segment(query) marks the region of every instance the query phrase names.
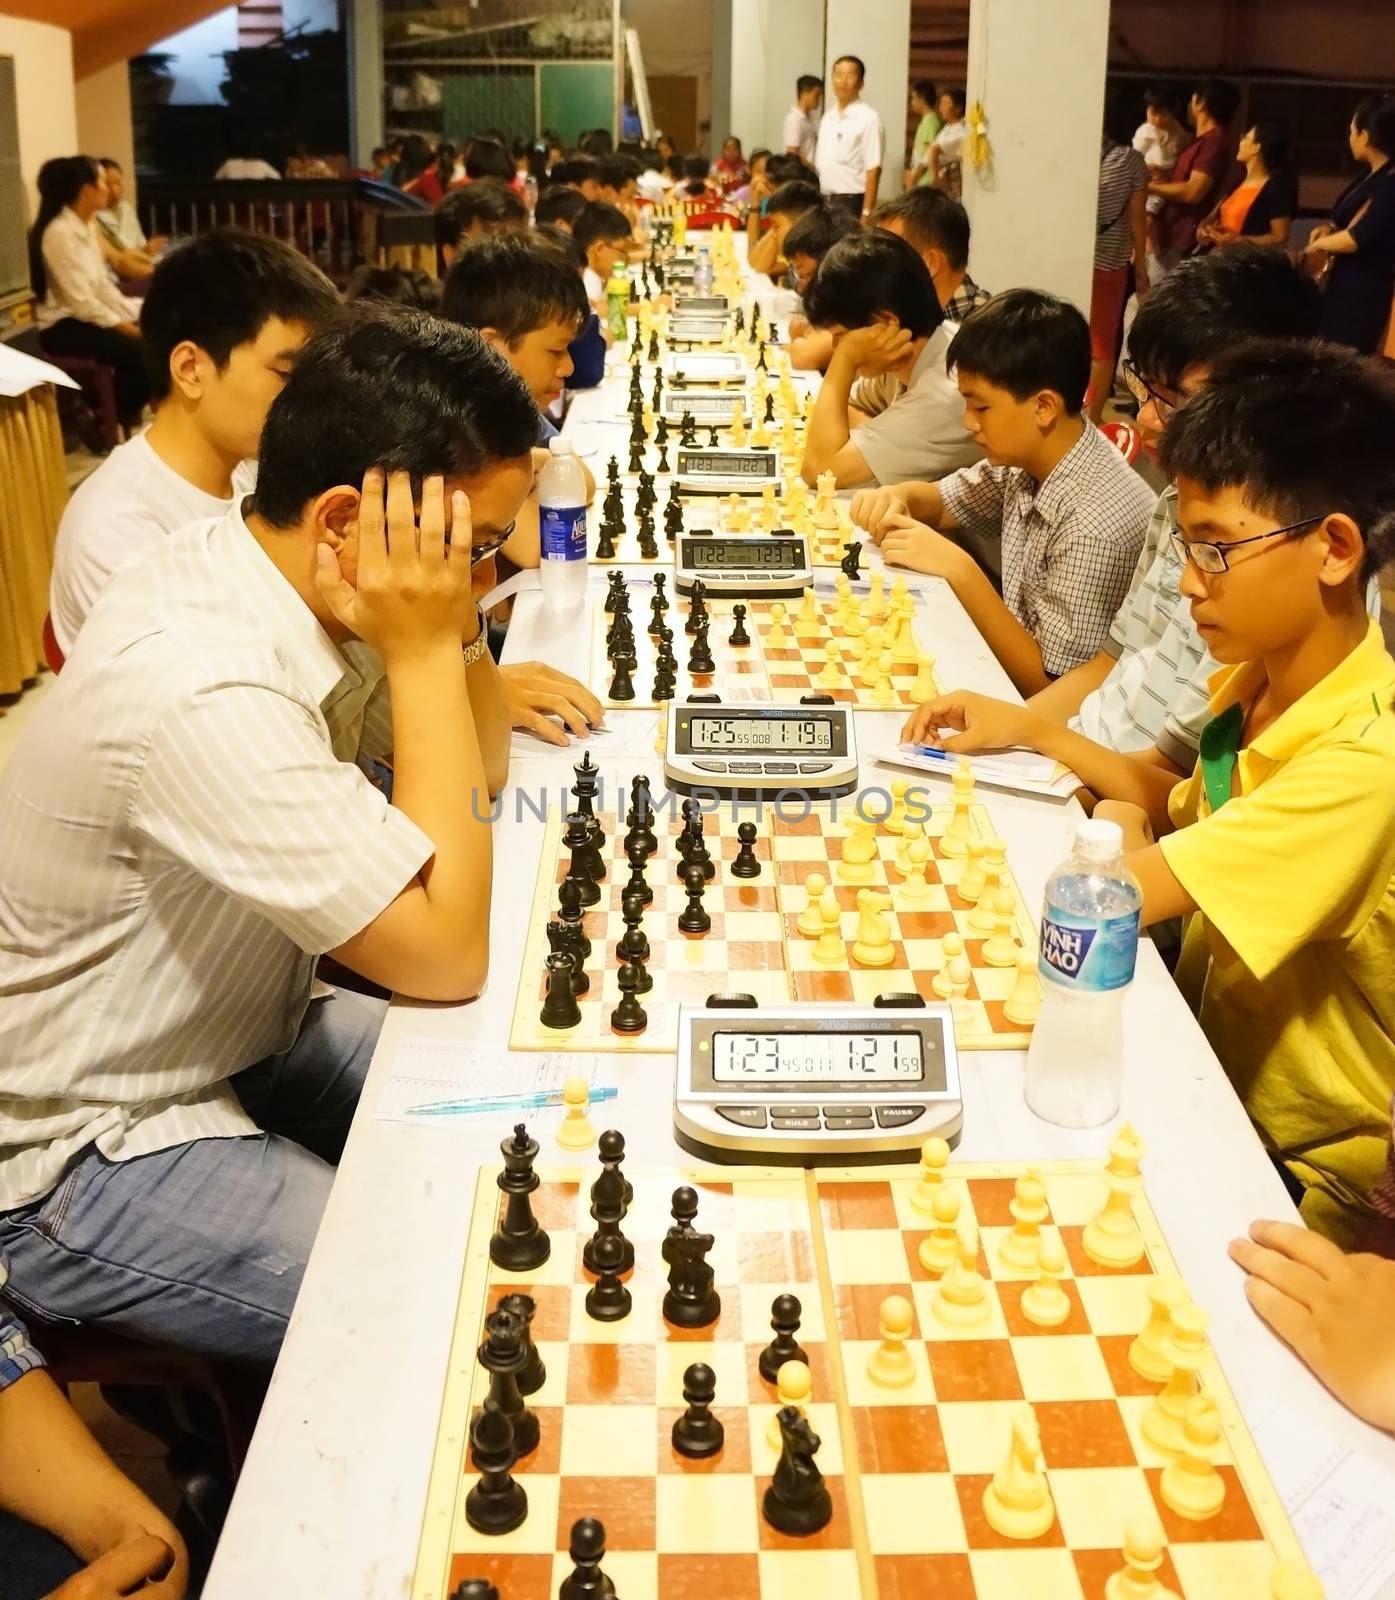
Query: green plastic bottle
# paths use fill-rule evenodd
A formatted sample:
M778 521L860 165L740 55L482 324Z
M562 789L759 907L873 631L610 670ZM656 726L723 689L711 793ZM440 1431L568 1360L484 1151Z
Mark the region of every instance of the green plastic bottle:
M628 320L630 289L628 276L616 265L606 286L607 320L613 341L622 342L628 338Z

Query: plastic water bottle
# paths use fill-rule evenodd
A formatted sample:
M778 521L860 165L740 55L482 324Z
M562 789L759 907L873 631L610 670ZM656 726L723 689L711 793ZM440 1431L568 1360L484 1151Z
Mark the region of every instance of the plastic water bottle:
M1094 1127L1111 1119L1118 1110L1123 1072L1122 1002L1135 970L1142 894L1137 881L1122 859L1122 829L1114 822L1087 819L1077 826L1073 854L1054 871L1046 886L1040 938L1039 972L1044 998L1029 1046L1024 1088L1028 1108L1044 1120L1065 1127Z
M711 295L714 281L714 271L708 248L704 245L698 249L693 276L693 292L695 296Z
M559 436L549 442L550 458L539 475L538 498L540 513L540 578L543 606L550 610L574 615L580 612L586 590L588 562L585 479L572 440Z

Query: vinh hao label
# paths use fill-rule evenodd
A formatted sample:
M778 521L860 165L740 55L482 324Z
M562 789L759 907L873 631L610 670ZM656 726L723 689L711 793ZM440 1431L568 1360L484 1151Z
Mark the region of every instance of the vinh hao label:
M1126 987L1133 979L1141 917L1137 910L1101 921L1073 916L1055 907L1048 907L1040 928L1039 974L1044 978L1077 991L1104 992Z

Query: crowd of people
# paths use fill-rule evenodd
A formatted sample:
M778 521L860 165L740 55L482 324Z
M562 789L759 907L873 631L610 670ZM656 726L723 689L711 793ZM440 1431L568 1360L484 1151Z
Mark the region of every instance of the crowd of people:
M478 608L500 570L540 562L537 480L566 392L604 374L606 280L645 249L645 203L671 196L746 220L750 268L800 296L788 333L792 364L824 374L807 429L802 473L853 489L852 517L889 563L948 583L1026 704L954 689L914 713L906 737L959 752L1026 746L1064 763L1125 834L1149 926L1187 919L1176 976L1312 1230L1261 1224L1233 1249L1256 1307L1354 1410L1395 1430L1395 1264L1344 1249L1395 1247L1389 1099L1395 1084L1395 669L1376 622L1378 573L1395 551L1395 374L1377 358L1395 277L1395 101L1362 102L1350 125L1360 175L1290 259L1296 192L1281 131L1261 122L1236 135L1230 85L1202 84L1183 115L1164 91L1149 91L1143 124L1105 126L1092 315L1039 290L977 284L961 184L964 96L920 82L905 193L878 205L884 130L861 98L863 63L842 57L822 119L820 79L799 77L780 152L725 141L715 162L654 146L472 139L463 151L413 138L374 154L375 172L433 207L440 273L366 265L342 293L288 243L224 228L173 245L142 237L113 163L65 157L43 168L30 257L44 347L108 362L131 434L72 496L55 547L50 616L65 665L0 780L0 1300L1 1565L20 1596L139 1592L179 1600L189 1571L182 1537L81 1430L19 1321L91 1323L205 1356L269 1367L281 1342L384 1014L384 990L441 1002L476 996L487 975L493 862L487 803L506 780L511 728L563 745L601 724L596 694L544 661L496 665L503 618ZM1169 485L1156 495L1096 427L1132 289L1123 377ZM315 985L323 955L358 986Z

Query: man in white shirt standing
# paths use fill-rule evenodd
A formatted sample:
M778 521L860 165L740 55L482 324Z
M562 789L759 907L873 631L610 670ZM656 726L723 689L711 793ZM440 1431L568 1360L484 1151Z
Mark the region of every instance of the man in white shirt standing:
M797 156L808 165L814 165L818 130L817 114L823 98L823 79L812 75L802 75L797 79L795 101L786 115L783 128L782 141L786 154Z
M836 104L824 114L818 133L815 160L822 192L830 202L840 202L865 224L875 205L884 154L885 136L881 121L874 109L859 99L865 76L865 66L859 57L847 55L836 59L831 73Z

